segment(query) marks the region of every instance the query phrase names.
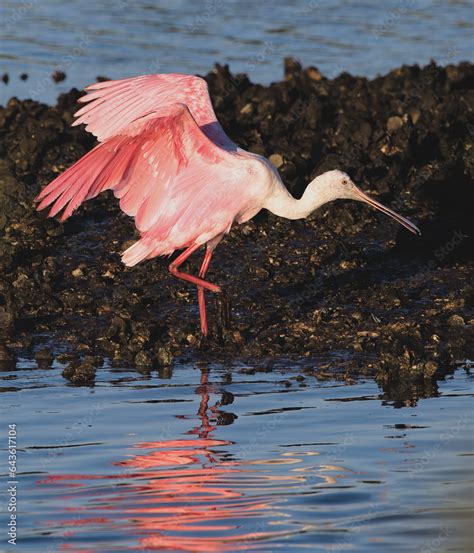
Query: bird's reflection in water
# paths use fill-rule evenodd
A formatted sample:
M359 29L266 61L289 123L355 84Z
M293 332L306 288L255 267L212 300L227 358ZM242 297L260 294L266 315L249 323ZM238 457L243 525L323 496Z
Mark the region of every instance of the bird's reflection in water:
M79 502L81 506L68 508L74 518L60 521L61 527L66 529L64 543L57 549L67 551L98 551L102 549L77 548L73 545L75 530L87 528L93 533L101 528L124 531L136 544L124 549L207 552L251 550L271 538L295 532L281 529L285 518L272 492L283 487L289 492L298 493L308 481L306 470L316 469L321 483L332 484L333 477L324 474L328 467L287 468L283 473L275 474L256 468L260 465L291 464L300 462L305 453L301 452L296 456L289 452L276 459L240 462L232 458L227 451L232 442L216 439L213 435L220 416L219 403L209 406L213 386L208 380L208 369L201 369L200 386L195 390L200 397L199 424L190 430L187 439L163 439L135 444L136 453L126 459L112 463L123 470L107 475L51 475L40 483L68 489L68 494L57 498L65 503ZM279 531L268 530L276 525ZM111 480L117 481L115 486L110 486Z

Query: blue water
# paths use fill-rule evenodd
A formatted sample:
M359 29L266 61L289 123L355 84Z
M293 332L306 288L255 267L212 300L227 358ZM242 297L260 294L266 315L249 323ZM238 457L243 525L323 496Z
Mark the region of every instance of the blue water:
M2 422L2 486L6 489L6 425L17 424L19 539L18 548L8 547L2 534L2 551L28 551L106 552L146 550L204 552L239 551L373 551L404 552L467 551L472 534L473 377L462 369L440 384L440 397L420 400L416 407L397 409L383 397L375 383L369 380L349 386L335 381L322 382L289 366L272 372L250 372L239 367L177 365L173 371L147 376L122 368L99 370L95 388L65 386L60 367L37 369L32 361L20 361L17 371L2 373L0 418Z
M0 72L8 71L11 77L8 86L0 83L1 104L13 94L53 102L58 93L74 86L82 88L100 75L116 78L148 73L171 72L207 73L215 62L228 63L234 72L247 72L255 82L267 83L282 78L282 58L292 55L308 65L315 65L329 77L344 71L370 76L385 72L404 63L428 63L432 58L442 65L472 59L474 50L473 28L474 8L471 0L390 0L383 2L359 2L343 0L241 1L207 0L203 2L176 0L172 2L144 0L99 0L92 2L77 0L37 0L21 1L3 0L0 9ZM56 68L65 71L69 78L59 85L52 82L50 75ZM18 79L23 71L31 76L26 82Z

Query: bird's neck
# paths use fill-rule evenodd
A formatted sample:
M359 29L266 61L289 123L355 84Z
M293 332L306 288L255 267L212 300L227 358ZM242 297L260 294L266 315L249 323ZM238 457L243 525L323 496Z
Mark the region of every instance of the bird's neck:
M311 213L330 199L322 196L316 200L307 188L301 199L294 198L282 183L279 186L275 187L274 191L270 198L266 201L263 207L278 216L293 220L300 219L308 217Z

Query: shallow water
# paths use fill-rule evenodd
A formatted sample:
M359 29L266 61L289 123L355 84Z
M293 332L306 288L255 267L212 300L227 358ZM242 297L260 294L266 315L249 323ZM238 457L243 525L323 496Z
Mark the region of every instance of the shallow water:
M459 0L388 0L384 3L337 0L294 0L290 2L229 2L221 0L194 1L100 0L93 2L52 0L28 1L5 0L0 8L0 72L7 71L12 75L8 86L0 83L0 99L3 104L12 94L52 102L60 92L75 86L82 88L100 75L118 78L146 73L173 72L207 73L215 62L229 63L232 71L248 73L254 81L265 83L282 78L282 58L292 55L308 65L316 65L326 76L334 76L344 70L357 74L373 76L406 63L426 64L432 58L442 65L471 59L474 50L472 2ZM54 85L49 74L56 69L63 70L69 75L65 82ZM18 78L25 71L30 77L25 83Z
M368 380L350 386L334 381L321 382L287 365L272 372L256 372L237 367L183 365L148 377L125 369L101 369L94 388L65 386L60 367L37 369L33 362L22 360L17 371L1 373L2 467L6 467L6 425L17 424L18 460L19 547L2 550L89 552L147 550L174 551L404 551L467 551L468 526L472 517L472 410L473 376L461 369L439 385L439 397L419 401L416 407L399 409L383 399L375 382ZM3 470L3 488L8 479Z

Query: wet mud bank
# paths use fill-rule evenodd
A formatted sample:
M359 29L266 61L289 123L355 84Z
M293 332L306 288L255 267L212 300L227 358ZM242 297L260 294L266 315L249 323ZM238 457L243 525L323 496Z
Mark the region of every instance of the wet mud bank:
M95 140L81 128L70 128L80 91L74 90L60 96L55 107L13 98L0 109L0 365L10 365L21 351L36 356L40 366L48 366L57 355L68 364L64 376L76 383L91 382L104 357L143 370L164 370L180 357L229 362L241 361L264 367L284 358L298 360L320 376L337 374L349 378L359 374L374 375L389 395L403 398L434 392L437 380L474 353L473 266L474 66L466 63L455 66L403 67L373 80L343 74L329 81L314 68L302 69L296 61L286 59L284 79L267 87L251 83L245 75L234 75L219 65L206 76L217 115L230 137L244 148L270 157L293 195L300 196L310 178L335 167L346 171L367 192L417 223L423 234L418 239L391 220L362 204L343 200L323 207L307 221L284 221L264 211L249 223L236 227L218 247L208 277L225 288L232 302L232 329L224 332L214 327L214 339L200 344L196 289L173 279L167 272L168 259L154 259L129 270L121 264L120 253L135 239L133 222L119 210L114 197L106 194L84 205L64 225L35 212L33 199L42 187L91 148ZM211 325L218 319L213 297L207 297ZM195 272L201 260L199 255L187 265Z

